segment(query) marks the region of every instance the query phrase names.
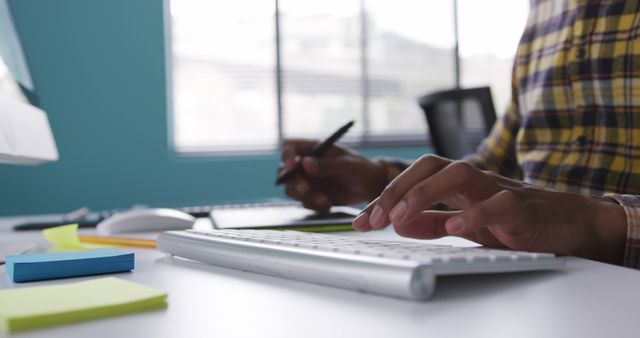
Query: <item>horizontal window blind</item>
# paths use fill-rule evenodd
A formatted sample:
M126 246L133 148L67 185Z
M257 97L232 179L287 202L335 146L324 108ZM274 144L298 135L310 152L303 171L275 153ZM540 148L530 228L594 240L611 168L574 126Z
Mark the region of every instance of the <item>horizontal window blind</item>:
M283 138L298 137L322 138L349 120L357 120L346 140L352 143L373 145L423 143L427 140L425 119L416 102L416 98L431 91L456 87L454 15L454 0L432 1L398 0L246 0L226 1L172 0L171 5L171 51L172 127L174 148L180 153L275 149ZM460 0L460 50L462 54L462 85L492 85L500 108L508 98L511 60L526 14L527 0L488 0L481 5L471 0ZM502 20L485 20L501 12L514 14L508 21L509 29L504 29ZM478 39L485 39L488 48L476 49ZM495 32L514 31L518 33L510 34Z

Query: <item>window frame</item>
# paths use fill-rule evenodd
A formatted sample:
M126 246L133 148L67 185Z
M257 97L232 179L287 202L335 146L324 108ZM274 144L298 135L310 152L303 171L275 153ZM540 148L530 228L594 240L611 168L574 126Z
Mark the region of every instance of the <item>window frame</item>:
M168 124L169 147L177 157L183 158L222 156L259 156L272 154L278 151L279 147L285 139L284 126L284 115L283 90L284 86L281 43L282 39L280 5L280 0L273 0L275 4L274 20L275 30L275 61L276 117L277 138L275 144L251 144L233 147L227 145L218 147L209 145L197 146L177 146L174 137L174 129L175 107L173 103L174 88L173 83L173 66L174 62L170 2L180 0L166 0L165 20L165 38L167 69L167 80ZM392 133L381 135L372 135L370 125L370 108L368 50L369 38L367 28L368 15L365 4L366 0L359 0L360 20L360 57L362 113L363 133L361 137L346 137L339 143L357 149L386 148L432 147L431 141L425 119L425 132L420 134ZM459 88L461 83L461 59L459 51L458 0L452 0L453 9L454 43L452 52L454 88Z

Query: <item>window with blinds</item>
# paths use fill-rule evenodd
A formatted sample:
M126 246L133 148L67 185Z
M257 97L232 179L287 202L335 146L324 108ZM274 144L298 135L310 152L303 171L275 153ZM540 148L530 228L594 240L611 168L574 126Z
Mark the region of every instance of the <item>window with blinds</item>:
M171 50L172 126L174 147L178 153L194 153L273 150L285 138L301 137L316 138L324 137L349 120L357 121L345 140L356 145L370 145L426 143L426 121L416 102L416 98L434 90L451 88L457 85L454 22L454 0L430 1L404 0L244 0L226 1L172 0L170 4ZM509 81L509 72L500 75L504 83ZM511 64L508 57L503 63Z
M459 55L461 62L461 83L463 87L485 86L489 85L492 90L497 114L502 115L505 111L511 96L511 74L513 58L525 25L529 8L529 0L481 0L458 0L459 44L460 48ZM498 20L488 20L490 13L501 13Z

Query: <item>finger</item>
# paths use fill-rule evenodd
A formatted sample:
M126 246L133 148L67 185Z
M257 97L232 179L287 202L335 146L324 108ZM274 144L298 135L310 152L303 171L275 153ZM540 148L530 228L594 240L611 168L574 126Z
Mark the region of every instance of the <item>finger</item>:
M325 177L332 176L348 171L352 169L352 162L339 158L320 158L304 157L302 160L302 166L306 174L316 177Z
M451 160L446 159L439 157L430 155L422 157L413 163L409 168L404 171L390 183L385 188L379 198L375 203L370 203L364 210L370 214L369 224L373 228L381 228L389 224L391 221L388 215L390 211L398 202L415 184L436 173L451 163Z
M285 164L287 163L281 162L278 166L276 171L276 175L278 176L284 174L282 173L291 169L288 168L290 167ZM295 166L295 161L294 163L294 168Z
M323 212L331 208L333 204L328 196L314 189L312 185L307 181L301 178L297 178L287 184L285 190L286 195L301 202L304 207L310 209Z
M358 231L365 232L371 230L372 228L371 224L369 223L370 215L370 211L366 209L369 207L363 209L360 213L354 220L352 223L353 228ZM379 197L375 199L369 204L369 206L374 205L378 202L379 198Z
M305 139L291 139L284 142L282 146L282 151L281 155L282 161L287 169L290 170L294 168L296 163L296 157L300 157L306 154L317 144L317 140Z
M283 151L283 162L281 163L281 167L285 170L289 171L291 170L295 170L297 165L301 161L302 157L292 154L287 154L285 155ZM289 149L284 151L289 152Z
M505 225L507 231L502 235L492 230L493 235L504 244L509 246L509 243L505 243L506 237L510 235L521 233L527 229L522 229L519 222L522 206L522 201L518 195L509 190L504 190L491 197L465 210L458 215L447 220L445 226L447 233L457 236L465 236L492 226L498 225L504 229Z
M289 196L295 199L301 200L308 194L311 189L311 184L299 176L288 182L285 189L285 193Z
M294 185L287 185L285 188L285 194L290 197L297 200L300 200L302 196L297 192Z
M306 155L317 146L320 142L314 139L290 139L284 141L282 145L283 161L286 149L286 155L302 156ZM334 156L350 152L350 150L341 147L336 145L332 145L326 149L323 153L324 156Z
M327 212L332 206L330 199L325 195L321 193L310 193L305 196L301 201L303 206L308 209L311 209L321 213Z
M424 211L410 222L400 225L394 223L394 230L400 235L404 237L423 239L433 239L448 236L448 234L445 228L445 224L448 219L460 213L460 211Z
M282 145L283 155L287 149L287 154L300 155L304 155L314 148L318 141L313 139L289 139L284 141Z
M452 163L438 172L414 185L391 210L389 214L390 219L395 223L402 224L410 221L428 207L443 200L458 195L465 199L472 201L478 201L486 199L496 193L500 188L493 179L467 162L457 161Z
M294 160L296 156L295 153L295 149L292 147L286 146L282 148L282 152L281 157L282 162L281 166L286 169L292 169L295 164L295 160Z
M357 231L364 232L371 230L371 228L369 224L368 223L368 217L369 217L368 213L361 213L353 220L352 225L353 229Z
M462 211L435 211L431 210L424 212L410 222L403 225L398 225L394 224L395 231L400 235L406 237L420 239L435 239L451 235L447 231L445 225L447 220L460 214ZM489 233L484 234L472 232L471 233L458 235L456 236L478 243L494 247L503 247L505 246Z
M519 188L523 186L523 184L527 185L531 185L527 183L503 176L497 173L490 171L483 171L486 175L490 176L495 182L500 184L503 188L511 188L515 189Z

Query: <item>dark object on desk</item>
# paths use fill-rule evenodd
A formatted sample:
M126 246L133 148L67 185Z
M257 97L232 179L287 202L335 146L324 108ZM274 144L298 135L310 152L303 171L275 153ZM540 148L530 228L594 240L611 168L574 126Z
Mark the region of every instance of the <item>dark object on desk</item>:
M359 214L360 210L349 207L332 207L328 214L319 214L314 211L305 208L299 203L286 202L280 203L245 204L222 206L213 208L210 215L214 229L293 229L301 231L317 232L332 231L352 231L352 221Z
M436 154L451 159L459 159L466 155L474 152L477 147L490 132L496 120L496 114L489 86L480 88L456 89L441 91L419 97L418 102L426 116L431 138Z
M318 157L322 155L326 149L333 145L337 140L341 137L354 125L355 121L350 121L345 125L340 128L325 140L312 149L306 156L314 157ZM299 161L296 166L293 170L287 171L282 172L277 178L275 185L279 185L291 179L299 171L301 167L301 163Z
M33 222L25 223L14 226L14 230L17 231L42 230L48 228L73 223L77 223L79 228L95 228L99 221L97 219L96 221L76 222L78 221L64 222Z
M85 218L77 220L65 220L53 222L30 222L16 225L13 229L16 231L41 230L52 227L68 224L78 224L80 228L95 228L100 222L116 213L130 210L128 209L115 209L97 212ZM173 208L175 209L189 214L197 218L208 217L213 207L214 206L193 206L189 207Z

